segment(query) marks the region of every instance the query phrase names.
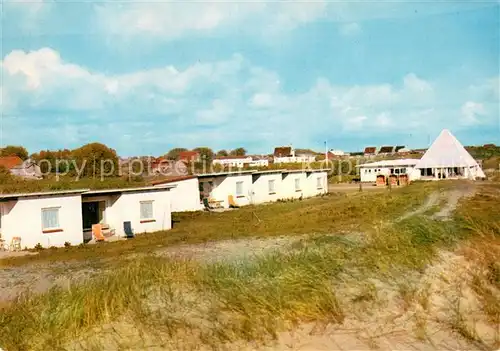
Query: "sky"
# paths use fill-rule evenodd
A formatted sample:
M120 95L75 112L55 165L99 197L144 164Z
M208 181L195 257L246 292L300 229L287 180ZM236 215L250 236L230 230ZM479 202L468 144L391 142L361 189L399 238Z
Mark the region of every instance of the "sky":
M414 148L427 147L443 128L450 129L464 145L500 143L499 61L500 57L500 1L311 1L93 1L1 0L1 96L0 145L22 144L32 153L44 149L74 148L90 142L101 142L115 149L121 156L162 155L174 147L208 146L215 150L242 147L255 154L271 153L275 146L285 145L322 151L326 140L329 148L355 152L367 146L404 145Z

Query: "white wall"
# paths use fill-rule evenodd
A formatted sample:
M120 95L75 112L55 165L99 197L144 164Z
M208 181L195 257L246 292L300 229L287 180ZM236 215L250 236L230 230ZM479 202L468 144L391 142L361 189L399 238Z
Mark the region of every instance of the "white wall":
M267 159L255 159L257 160L252 160L249 165L249 166L254 167L267 167L269 164L269 160Z
M251 164L252 160L252 157L244 157L240 158L232 158L214 159L212 162L213 166L219 164L225 166L230 166L242 168L246 164Z
M307 177L305 172L293 172L289 173L282 173L282 184L279 199L291 199L295 198L306 197L308 186ZM295 179L300 179L300 191L295 191Z
M22 248L33 248L39 243L45 248L53 246L60 247L66 242L77 245L83 242L81 201L81 197L79 193L76 195L65 195L25 198L17 200L0 203L0 209L2 215L1 222L1 229L2 237L6 243L10 245L12 237L21 237L21 244ZM61 231L50 233L42 233L42 209L54 207L59 208L59 222Z
M269 202L274 202L280 199L280 195L282 192L281 188L282 186L282 177L281 173L263 173L265 174L253 175L254 182L252 186L252 194L251 199L253 204L257 204ZM274 194L269 193L269 181L274 179L275 185L275 190Z
M250 201L252 189L252 174L243 174L245 175L215 176L213 178L213 187L210 198L218 201L222 201L221 205L226 208L229 208L228 200L228 196L232 195L237 205L242 206L250 204ZM236 182L243 181L243 195L240 197L236 196ZM210 180L206 178L200 178L199 182L207 182Z
M328 186L327 171L324 172L311 172L307 173L307 179L306 186L304 190L304 197L311 197L320 195L328 193ZM318 188L317 178L321 179L320 180L320 187Z
M200 201L199 184L198 178L193 178L170 183L168 184L177 186L170 190L171 204L171 211L174 212L195 211L202 210L203 206Z
M392 174L390 173L391 168L396 168L400 169L402 168L406 168L406 173L411 181L415 180L420 179L420 170L415 169L413 166L394 166L392 167L368 167L359 169L361 182L375 182L377 175L383 175L387 177Z
M99 201L106 198L106 209L104 213L104 222L114 229L117 236L125 236L124 227L124 221L130 221L134 234L137 234L171 229L171 195L168 189L159 191L126 192L119 195L89 196L85 197L84 201ZM154 222L141 223L140 214L140 205L141 201L153 201L153 212ZM80 219L80 231L82 230Z

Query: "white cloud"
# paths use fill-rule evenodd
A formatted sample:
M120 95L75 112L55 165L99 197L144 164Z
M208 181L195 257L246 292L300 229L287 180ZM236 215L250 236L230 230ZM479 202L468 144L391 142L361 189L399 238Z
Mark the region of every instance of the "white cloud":
M483 104L472 101L468 101L463 105L461 109L463 118L462 121L465 125L472 125L481 123L481 122L478 117L484 116L486 112L484 107Z
M250 105L259 108L264 108L273 106L273 99L272 95L264 93L258 93L254 94L250 102Z
M418 77L413 73L410 73L404 77L404 86L410 90L416 92L423 92L432 91L432 85L428 82Z
M362 31L361 27L358 23L354 22L352 23L350 23L341 25L339 31L341 35L346 36L352 36L359 35Z
M262 34L284 30L290 30L302 24L315 20L324 14L326 4L323 0L310 3L264 1L254 2L181 2L168 0L161 2L153 2L141 1L128 4L107 3L103 5L96 5L95 10L99 25L108 33L132 36L144 34L165 39L175 39L187 34L199 33L203 34L216 29L236 26L240 29L254 31L263 30Z
M344 126L343 126L345 131L354 131L362 129L365 123L368 119L366 116L357 116L355 117L346 119L344 122Z
M218 99L213 101L209 109L204 109L197 112L196 124L201 125L208 125L213 126L225 122L233 113L233 109L224 101Z
M429 128L453 127L458 123L456 111L462 109L463 123L471 124L479 122L486 125L498 117L498 96L494 97L495 87L491 80L476 83L479 88L469 89L458 86L447 86L443 83L426 81L413 74L402 77L400 83L350 86L335 85L323 78L301 93L287 92L280 82L280 78L275 72L253 65L240 55L235 55L226 60L211 62L199 62L182 69L169 65L152 69L116 75L104 74L67 62L54 50L45 48L32 52L14 51L8 54L0 64L5 77L2 92L4 99L2 107L6 115L17 116L3 123L3 133L12 143L19 130L23 130L23 137L44 146L47 140L62 143L56 147L72 147L63 143L79 143L100 138L122 152L137 153L136 146L123 135L143 136L146 145L164 145L166 141L193 148L199 142L209 140L213 147L230 147L222 144L242 140L268 146L271 134L273 143L307 142L323 132L368 135L391 132L407 133L409 126L414 134L423 133ZM68 135L59 140L56 135ZM487 100L474 98L481 96Z
M376 116L376 124L381 127L390 127L392 123L392 121L390 117L389 118L389 113L385 112L382 112Z

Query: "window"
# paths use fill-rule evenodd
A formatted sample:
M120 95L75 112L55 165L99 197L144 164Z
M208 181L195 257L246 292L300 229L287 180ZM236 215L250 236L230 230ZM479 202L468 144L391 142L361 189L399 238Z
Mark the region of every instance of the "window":
M153 210L153 201L144 201L140 202L140 220L143 221L153 220L154 219Z
M296 178L295 181L295 191L300 191L300 178Z
M46 208L42 209L42 231L58 230L60 229L59 216L59 209L58 207L56 208Z
M275 180L269 180L268 183L268 190L269 194L275 194Z
M239 181L237 182L236 183L236 196L243 196L243 181Z
M317 187L318 189L322 189L322 186L321 177L318 177L317 180Z
M406 168L402 168L401 170L401 174L405 174L406 172Z

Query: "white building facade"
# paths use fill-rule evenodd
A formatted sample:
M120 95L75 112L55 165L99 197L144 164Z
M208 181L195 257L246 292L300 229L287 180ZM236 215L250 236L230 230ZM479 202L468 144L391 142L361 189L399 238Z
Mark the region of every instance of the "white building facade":
M418 161L417 159L398 159L396 160L386 160L358 165L361 182L376 182L377 176L382 175L385 177L392 175L407 175L409 180L412 181L420 179L420 172L414 168Z
M0 195L0 235L4 244L11 245L13 238L20 238L22 248L35 248L38 244L44 247L60 247L66 244L77 245L92 239L92 224L101 224L118 236L126 236L171 229L170 187L146 187L144 188L104 190L95 191L81 190L20 194L6 194ZM126 233L128 227L130 233Z
M236 205L240 206L244 206L251 203L252 179L252 175L253 171L244 171L240 172L233 172L217 173L198 175L199 183L199 189L201 194L201 198L207 198L213 202L217 202L222 207L229 208L229 197L231 194Z
M482 179L486 177L482 169L478 163L455 137L450 131L445 129L440 134L418 162L415 167L420 173L421 179L426 180L453 179Z
M270 202L275 202L279 200L282 193L282 171L277 170L275 171L269 171L259 172L252 174L252 193L251 200L252 204L258 204Z
M165 180L154 182L154 186L161 186L168 185L173 187L170 191L171 212L185 212L198 211L203 209L203 207L200 196L200 188L199 181L197 176L179 176L178 177L174 177Z

